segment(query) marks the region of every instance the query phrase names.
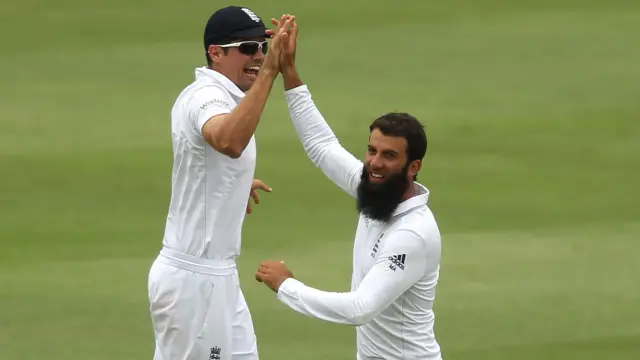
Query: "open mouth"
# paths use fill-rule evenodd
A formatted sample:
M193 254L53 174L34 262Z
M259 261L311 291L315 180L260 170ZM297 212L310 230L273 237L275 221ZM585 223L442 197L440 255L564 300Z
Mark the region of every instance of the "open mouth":
M370 177L370 180L373 182L381 182L384 180L384 176L378 173L371 172L369 173Z
M260 70L260 66L256 65L244 69L244 73L252 77L257 77L258 74Z

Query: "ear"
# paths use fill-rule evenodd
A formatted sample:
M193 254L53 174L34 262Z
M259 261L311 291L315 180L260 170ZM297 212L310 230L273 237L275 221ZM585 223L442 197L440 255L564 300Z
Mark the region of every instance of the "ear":
M218 63L224 54L224 53L221 48L219 48L214 45L210 45L208 49L208 53L210 58L212 59L213 63Z
M407 174L410 178L412 180L416 177L419 172L421 168L422 162L421 160L415 160L411 162L407 171Z

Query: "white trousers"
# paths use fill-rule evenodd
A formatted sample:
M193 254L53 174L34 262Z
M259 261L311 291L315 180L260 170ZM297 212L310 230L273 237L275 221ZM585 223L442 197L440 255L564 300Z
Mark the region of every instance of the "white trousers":
M174 252L164 248L150 269L148 286L151 316L156 342L154 360L259 360L256 339L251 315L240 287L235 263L227 261L209 261Z

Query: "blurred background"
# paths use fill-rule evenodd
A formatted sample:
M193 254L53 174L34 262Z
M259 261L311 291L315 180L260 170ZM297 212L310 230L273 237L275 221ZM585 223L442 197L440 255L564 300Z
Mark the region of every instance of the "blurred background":
M297 15L300 28L298 66L318 105L344 146L359 157L365 156L369 123L385 111L410 111L426 124L430 147L419 179L431 190L430 203L443 233L443 261L436 305L436 333L446 360L463 359L640 359L640 261L640 210L638 206L640 177L640 3L636 0L515 0L385 1L379 0L259 1L71 0L0 0L0 293L0 360L152 359L153 335L148 310L146 274L161 245L170 189L172 159L169 115L174 99L204 63L202 34L205 22L213 11L229 4L249 6L266 21L287 12ZM303 317L279 303L271 291L254 281L254 272L262 259L286 259L298 279L324 290L347 291L350 284L352 247L357 218L354 201L328 180L306 157L288 116L281 83L278 79L258 131L258 176L274 189L246 220L240 268L242 286L254 317L262 359L355 359L355 329Z

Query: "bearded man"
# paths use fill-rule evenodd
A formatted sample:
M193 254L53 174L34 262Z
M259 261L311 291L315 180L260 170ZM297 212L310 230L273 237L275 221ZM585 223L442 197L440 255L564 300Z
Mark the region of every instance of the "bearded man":
M441 248L441 236L434 216L428 205L429 190L416 181L427 149L427 138L422 124L408 113L387 113L372 121L365 160L361 161L344 149L316 106L306 85L302 81L295 67L295 53L298 25L294 23L290 43L283 46L280 63L290 115L298 135L309 158L338 186L356 199L357 208L360 214L355 237L351 291L343 293L324 291L312 287L295 278L282 261L263 261L256 274L256 279L275 291L279 300L297 312L326 321L357 327L357 360L383 359L387 360L402 359L441 360L441 350L434 333L435 316L433 309L440 268Z

